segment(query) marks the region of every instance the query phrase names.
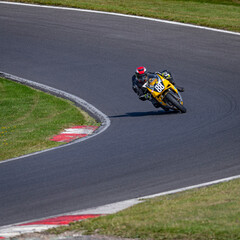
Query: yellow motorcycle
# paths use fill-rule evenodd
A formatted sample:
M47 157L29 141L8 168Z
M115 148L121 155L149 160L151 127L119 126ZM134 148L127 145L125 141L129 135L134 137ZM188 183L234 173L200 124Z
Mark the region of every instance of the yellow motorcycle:
M170 109L179 111L182 113L186 113L186 109L183 105L183 101L181 96L179 92L175 86L169 81L160 75L161 74L155 73L157 74L150 74L147 81L142 87L146 89L148 93L152 94L151 95L150 98L153 98L157 101L157 105L158 103L160 108L161 106L165 111L169 111Z

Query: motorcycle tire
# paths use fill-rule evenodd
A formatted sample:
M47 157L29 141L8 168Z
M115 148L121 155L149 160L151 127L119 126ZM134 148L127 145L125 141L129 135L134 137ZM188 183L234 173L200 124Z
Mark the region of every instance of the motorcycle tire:
M180 111L182 112L180 113L186 113L186 111L187 111L185 107L179 103L175 97L173 97L171 93L168 93L165 97L165 98L167 101L168 102L169 102Z

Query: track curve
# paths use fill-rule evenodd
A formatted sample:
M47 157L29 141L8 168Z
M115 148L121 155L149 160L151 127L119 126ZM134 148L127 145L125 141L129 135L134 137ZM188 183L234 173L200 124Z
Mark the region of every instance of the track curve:
M240 170L239 156L240 152L240 110L239 106L240 88L240 37L236 35L143 20L103 14L0 4L0 70L68 92L84 99L98 108L111 119L111 126L103 133L82 143L42 154L24 158L17 161L0 164L0 225L4 225L86 208L187 186L239 174ZM176 83L185 87L186 91L183 95L184 102L188 112L184 114L167 114L153 108L149 102L140 102L131 89L131 77L137 65L145 65L152 71L166 69L172 70Z

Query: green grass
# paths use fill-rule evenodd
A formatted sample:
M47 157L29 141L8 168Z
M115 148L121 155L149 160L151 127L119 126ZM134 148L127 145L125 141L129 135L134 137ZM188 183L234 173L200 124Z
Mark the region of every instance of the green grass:
M60 144L49 140L54 135L58 134L63 128L77 125L83 125L87 124L92 125L97 125L94 119L91 118L81 111L70 102L33 89L23 85L4 79L0 78L0 160L4 160L48 148L59 146Z
M77 8L100 10L105 11L144 16L187 23L216 28L240 32L240 0L18 0L17 2L44 4L60 6L65 6Z
M114 236L119 236L128 238L178 240L182 239L187 240L235 240L240 239L240 180L236 180L216 185L209 187L188 191L177 194L164 196L148 200L144 202L116 214L101 217L85 221L73 223L66 227L62 227L47 231L50 233L58 234L67 231L84 231L84 234L96 234Z
M144 239L156 239L175 240L179 239L190 240L235 240L240 239L240 179L209 187L166 196L149 200L116 214L71 224L66 227L62 227L48 232L56 234L68 231L83 231L87 234L93 234L112 235L124 237ZM113 12L144 16L193 24L240 32L240 0L234 0L114 0L20 0L16 2L35 3L89 9ZM47 147L51 147L56 144L47 141L50 136L60 129L62 125L69 125L63 120L57 120L57 117L63 117L74 110L67 109L68 103L57 104L56 108L52 107L46 108L45 104L55 100L49 100L50 96L40 97L40 93L36 94L24 93L26 100L18 98L19 104L14 105L16 97L13 91L8 98L1 98L12 88L11 83L1 80L0 85L0 107L4 109L0 116L2 128L0 135L0 156L10 148L14 148L18 145L24 146L26 141L38 135L40 140L36 144L39 149ZM23 152L36 151L36 147L29 143ZM43 126L47 123L49 127L47 131ZM26 133L25 138L22 133Z

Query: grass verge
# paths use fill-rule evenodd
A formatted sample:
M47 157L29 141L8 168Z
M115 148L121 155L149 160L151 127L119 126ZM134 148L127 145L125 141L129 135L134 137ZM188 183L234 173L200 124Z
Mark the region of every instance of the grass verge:
M0 160L3 160L34 152L45 149L58 146L63 143L53 142L49 140L53 135L57 134L64 128L76 125L97 125L96 121L76 107L70 101L64 100L20 84L1 78L0 79Z
M87 234L97 234L146 239L168 239L201 240L205 239L226 240L233 240L240 239L240 180L236 180L230 182L221 184L214 186L190 191L149 200L143 203L116 214L76 223L71 224L67 227L58 228L48 232L58 234L67 231L83 231ZM240 0L133 0L129 1L123 0L19 0L16 2L34 3L41 4L89 9L113 12L144 16L193 24L227 30L240 32ZM22 102L22 105L28 105L27 110L22 109L23 113L22 116L15 116L11 124L7 125L8 120L3 128L10 135L14 132L18 134L25 131L20 121L29 117L37 108L38 102L40 97L36 96L31 98L29 95L29 100ZM60 112L47 117L48 110L44 111L44 108L39 106L42 111L42 120L50 119L49 126L52 125L57 128L54 115L63 115L69 111L63 108ZM1 148L13 143L3 140L0 146L0 155L3 153ZM16 109L6 110L13 113L18 108L16 105ZM34 130L30 129L28 135L33 134ZM3 138L0 134L0 145ZM42 124L37 124L41 129ZM0 92L3 85L0 84ZM8 119L12 115L8 113ZM26 103L29 101L35 104ZM64 119L62 123L66 124Z
M240 239L240 179L208 187L188 191L172 195L169 195L151 199L116 214L101 217L94 219L73 223L66 227L61 227L47 231L50 233L59 234L68 231L82 231L86 234L94 234L118 236L129 238L150 239L181 240L179 239L190 240L235 240Z
M240 0L128 0L130 1L124 0L17 0L16 2L33 3L60 6L64 6L77 8L98 10L143 16L181 22L227 30L240 32ZM16 0L9 0L12 1L16 1Z

